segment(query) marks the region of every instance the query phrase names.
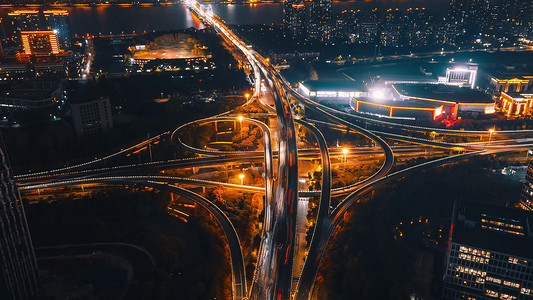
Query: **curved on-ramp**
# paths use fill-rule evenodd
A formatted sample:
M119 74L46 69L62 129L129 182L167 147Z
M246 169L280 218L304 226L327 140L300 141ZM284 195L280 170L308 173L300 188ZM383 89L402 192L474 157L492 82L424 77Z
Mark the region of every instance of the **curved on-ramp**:
M220 208L205 198L193 192L170 184L153 181L149 176L143 178L142 176L130 178L126 177L93 178L89 180L92 183L135 184L141 184L145 186L155 188L161 190L167 190L171 192L187 198L193 201L203 207L210 212L222 228L229 247L232 275L232 285L233 299L239 300L246 299L247 291L244 262L240 242L236 231L228 217L223 212ZM84 184L88 180L81 179L76 181L61 182L51 183L46 185L47 188L68 186L78 184ZM37 189L36 187L28 187L20 189L27 190Z

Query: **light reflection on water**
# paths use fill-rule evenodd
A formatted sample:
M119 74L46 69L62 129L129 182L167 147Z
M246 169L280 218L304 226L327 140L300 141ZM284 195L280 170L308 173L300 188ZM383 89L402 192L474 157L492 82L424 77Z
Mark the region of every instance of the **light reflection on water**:
M182 4L166 6L150 6L146 7L138 6L97 6L93 7L89 6L66 7L57 8L67 10L70 14L71 25L73 34L89 34L131 32L173 30L193 27L200 28L201 24ZM283 3L270 3L268 4L219 4L213 5L213 11L228 24L281 24L283 15ZM344 10L357 9L369 9L373 4L369 2L333 2L333 12L338 13ZM409 6L424 3L424 1L411 0L390 4L384 4L384 6L396 6L405 8ZM16 9L14 8L0 8L0 16L7 20L7 13Z

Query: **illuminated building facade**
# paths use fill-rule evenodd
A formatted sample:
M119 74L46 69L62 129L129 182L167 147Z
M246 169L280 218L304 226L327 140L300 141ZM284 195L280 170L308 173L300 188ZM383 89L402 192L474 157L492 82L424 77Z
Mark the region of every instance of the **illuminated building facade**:
M3 143L0 138L0 173L1 175L0 204L0 299L34 299L37 293L39 285L38 270L32 243L21 198L11 172Z
M314 0L311 2L310 13L310 20L308 28L309 38L314 40L318 40L324 42L330 39L331 24L332 2L331 0Z
M466 86L473 89L475 86L476 78L478 69L477 65L470 65L466 67L461 67L447 68L446 73L446 84L462 86Z
M353 110L359 113L394 119L418 120L422 119L437 120L443 116L443 106L435 103L429 103L421 101L405 101L383 100L375 101L377 100L363 98L359 99L353 98L350 105Z
M61 10L44 10L43 13L43 18L44 26L41 30L53 31L56 35L60 44L62 49L69 49L71 46L71 31L69 15L67 11Z
M529 94L523 93L522 94L511 92L501 92L500 99L500 105L502 112L509 116L521 116L530 115L533 110L533 94Z
M450 0L450 3L448 15L449 29L455 36L468 35L477 35L482 32L485 32L489 27L491 23L489 18L491 6L489 0Z
M454 207L443 287L443 299L507 299L512 300L531 299L533 295L533 235L531 225L533 221L533 213L515 208L509 208L465 201L457 201Z
M460 113L473 116L483 114L491 114L495 112L495 101L481 91L459 86L438 84L394 84L392 86L397 95L400 100L416 100L441 104L444 109L444 113L452 119L456 119Z
M305 14L306 10L305 6L304 1L300 0L286 0L283 5L283 22L284 28L288 36L292 38L300 39L306 36L307 31L305 25Z
M56 55L60 53L60 49L59 42L57 37L53 31L21 31L21 39L22 43L23 51L26 56L41 56Z
M532 23L531 15L533 12L533 3L529 0L495 0L492 6L493 10L493 22L495 29L502 32L506 32L514 36L521 37L528 36Z
M11 41L15 41L19 44L21 44L20 36L21 32L36 31L50 31L54 33L63 49L69 49L71 46L71 31L69 15L67 11L63 10L45 10L41 12L37 10L18 10L8 14L9 20L9 33L7 36Z
M533 211L533 162L530 162L527 169L524 186L523 186L520 197L520 201L519 204L521 208L529 211Z
M317 101L322 101L341 102L347 104L349 103L351 98L356 97L356 98L366 96L366 90L363 86L351 81L308 81L300 82L298 90L303 95L307 96L310 100Z
M8 14L10 26L9 31L8 38L12 41L19 41L21 31L35 31L40 30L41 26L39 11L35 10L17 10Z
M513 74L509 74L495 73L489 76L489 92L493 95L497 97L503 92L508 93L522 93L530 90L531 84L532 79L533 81L533 76L525 75L524 76Z
M93 136L108 131L113 128L113 121L111 111L111 107L109 98L101 98L90 101L78 103L71 103L71 109L74 126L77 136Z

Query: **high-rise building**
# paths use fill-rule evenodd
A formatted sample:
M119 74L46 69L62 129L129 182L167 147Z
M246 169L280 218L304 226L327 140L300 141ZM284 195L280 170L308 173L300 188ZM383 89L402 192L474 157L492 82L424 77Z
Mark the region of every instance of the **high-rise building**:
M113 127L113 123L109 98L100 98L88 102L72 103L71 108L72 115L75 131L78 136L89 136L96 135L109 130Z
M69 49L71 46L71 31L69 15L67 11L63 10L44 10L43 13L43 21L44 25L40 30L46 30L53 31L57 36L62 49Z
M457 201L455 204L451 227L443 287L443 299L533 299L533 227L533 213L523 210L465 201Z
M528 30L532 22L533 6L533 2L529 0L496 0L493 6L493 11L492 15L495 29L501 33L505 33L513 36L526 37L531 34Z
M310 39L324 42L328 40L330 35L328 34L331 30L328 28L333 24L330 24L331 20L332 6L332 0L312 0L310 7L310 14L308 30L308 35Z
M530 162L527 169L524 186L523 186L520 197L520 201L519 204L521 208L526 210L533 211L533 162Z
M37 56L42 56L55 55L60 53L59 42L57 37L53 31L21 31L21 38L23 51L25 55L30 56L34 55Z
M490 19L490 8L491 8L489 0L450 0L450 3L448 15L448 20L449 30L451 30L455 36L465 35L470 36L482 34L488 30L491 24Z
M23 206L18 189L14 182L3 143L0 138L0 221L0 299L33 299L37 294L39 283L37 264Z
M284 12L283 21L284 28L286 32L289 37L299 39L304 38L306 34L305 19L305 11L306 13L305 5L303 0L288 0L284 2L283 11Z
M67 11L63 10L45 10L42 12L35 10L18 10L8 14L9 18L9 28L7 28L7 37L10 41L15 42L21 47L22 43L20 34L24 31L51 31L56 35L62 49L69 49L71 46L71 38L72 40L69 15Z
M9 32L7 36L11 41L20 41L20 31L35 31L40 30L41 23L39 15L39 11L35 10L19 10L8 13L9 21Z

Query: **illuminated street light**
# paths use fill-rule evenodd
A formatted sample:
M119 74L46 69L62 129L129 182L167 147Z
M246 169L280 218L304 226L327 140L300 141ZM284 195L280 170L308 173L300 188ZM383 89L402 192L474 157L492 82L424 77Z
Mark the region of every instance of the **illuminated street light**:
M343 148L342 153L343 151L344 157L343 172L344 172L346 167L347 157L348 150L347 148Z
M348 149L347 148L343 148L342 153L343 151L344 157L344 161L346 164L347 158Z
M247 102L250 96L247 92L245 95L246 100Z
M238 115L237 118L239 120L240 124L239 130L242 130L242 124L243 116L242 115Z
M243 186L243 183L245 182L243 182L245 175L241 173L240 175L239 173L239 177L241 181L241 186Z
M490 129L489 130L489 142L488 142L490 145L491 141L492 135L495 130L496 129L492 128Z

